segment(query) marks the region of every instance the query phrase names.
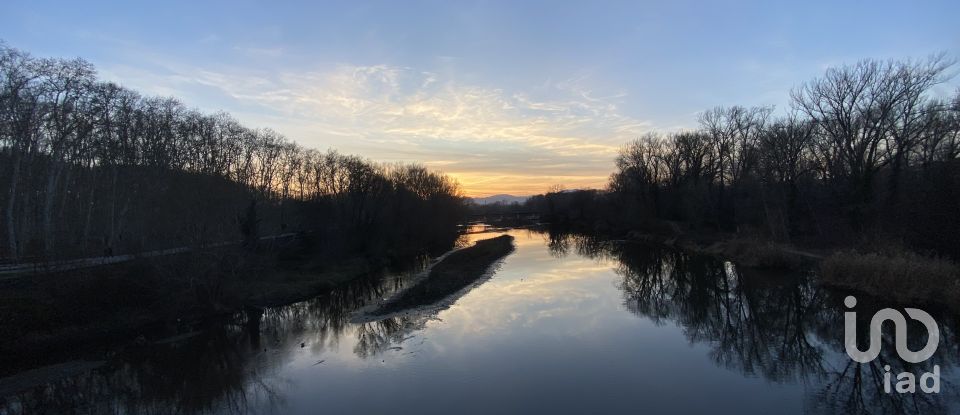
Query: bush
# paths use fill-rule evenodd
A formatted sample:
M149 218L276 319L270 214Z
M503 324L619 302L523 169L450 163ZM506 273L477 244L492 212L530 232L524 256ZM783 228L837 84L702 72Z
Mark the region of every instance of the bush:
M905 300L926 300L954 306L960 306L960 267L949 260L922 256L908 251L893 253L861 253L854 251L843 251L832 255L823 261L820 268L820 278L824 283L857 289L870 294Z

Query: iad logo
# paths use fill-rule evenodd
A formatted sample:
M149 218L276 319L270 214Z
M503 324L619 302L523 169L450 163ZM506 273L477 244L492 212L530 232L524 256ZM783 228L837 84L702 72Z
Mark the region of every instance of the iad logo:
M911 363L917 363L925 361L934 355L939 343L940 335L938 326L933 318L923 310L911 308L904 309L912 319L919 321L924 325L928 333L927 344L921 349L915 352L909 349L907 343L907 322L902 313L893 309L886 308L879 311L871 318L869 344L867 351L860 351L857 345L856 312L851 311L845 312L845 349L850 358L859 363L869 363L878 357L881 347L882 326L885 321L893 321L895 328L895 344L898 355L905 361ZM939 393L940 389L939 365L933 365L933 372L925 373L920 377L920 389L926 393ZM916 389L916 379L913 373L904 372L897 375L896 392L901 393L914 393ZM884 378L884 389L886 393L890 393L890 366L886 364ZM845 306L851 309L855 307L858 301L852 296L847 296L844 301Z

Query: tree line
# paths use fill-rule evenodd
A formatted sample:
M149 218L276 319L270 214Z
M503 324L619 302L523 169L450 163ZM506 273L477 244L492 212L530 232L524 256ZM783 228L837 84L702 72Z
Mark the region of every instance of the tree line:
M94 66L82 59L38 58L0 42L0 235L0 259L53 258L99 254L133 253L151 249L238 239L241 226L246 236L334 228L342 232L390 228L396 239L413 235L427 227L449 229L459 220L464 201L458 184L449 177L419 165L380 164L355 156L301 147L273 130L247 128L226 112L206 113L188 107L175 98L146 96L114 83L98 80ZM386 224L403 218L395 227Z
M828 69L825 74L792 90L790 110L775 116L773 107L719 107L700 113L696 129L667 133L651 132L623 146L615 160L616 169L604 191L547 192L528 201L558 222L588 223L599 228L616 230L684 227L696 230L745 233L778 241L853 244L877 241L960 258L960 135L960 89L950 97L933 97L932 88L948 79L952 62L940 54L924 60L868 61Z

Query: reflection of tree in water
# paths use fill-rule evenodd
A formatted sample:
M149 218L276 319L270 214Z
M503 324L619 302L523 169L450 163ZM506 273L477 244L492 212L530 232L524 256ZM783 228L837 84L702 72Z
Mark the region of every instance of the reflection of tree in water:
M289 342L306 342L319 349L336 346L340 338L350 327L349 318L352 311L388 295L403 284L401 277L391 277L386 279L373 278L354 281L317 298L287 306L265 310L262 334L264 341L271 345L277 345Z
M829 413L916 414L955 413L957 407L945 407L945 403L952 403L958 398L957 387L953 377L943 376L957 366L956 355L956 322L942 316L936 316L940 330L941 340L937 353L929 361L917 364L905 362L896 353L891 327L886 327L880 354L873 362L861 364L852 361L846 356L841 335L821 330L816 335L818 339L826 344L839 356L821 382L816 393L807 397L811 412ZM891 369L891 388L897 383L896 375L902 372L912 372L919 382L920 374L931 370L934 363L941 367L941 393L936 395L921 393L918 385L916 394L885 393L884 388L884 366L889 365ZM869 319L884 305L873 303L869 299L858 297L858 337L861 349L865 348L864 339L869 336ZM919 324L911 324L908 331L908 344L911 350L918 350L927 342L926 334ZM844 296L837 295L834 303L838 305ZM833 331L841 330L843 322L838 322ZM846 310L837 310L837 315Z
M943 403L955 397L955 386L943 378L941 395L884 393L883 388L883 366L889 364L893 373L930 371L929 366L904 364L897 356L892 336L885 337L880 358L868 364L855 364L844 354L842 294L817 288L807 277L788 278L744 273L727 263L656 246L608 243L594 237L550 232L546 241L552 254L559 257L573 252L587 257L615 261L626 308L661 325L676 321L690 341L710 345L710 357L720 366L776 382L802 381L808 385L807 411L829 413L948 413ZM361 358L372 358L406 342L414 331L422 330L431 315L401 316L358 325L349 324L349 312L385 297L405 284L403 278L358 280L316 299L289 306L241 313L225 324L217 324L180 343L132 350L98 370L35 388L0 402L0 413L205 413L282 412L284 381L273 374L290 359L290 352L304 343L319 349L337 346L342 335L358 336L353 352ZM935 360L943 373L957 364L956 322L937 315L942 338ZM881 306L861 297L858 306L860 340L867 337L869 319ZM921 335L910 335L911 349L918 350L926 340Z
M551 228L548 232L543 232L548 250L553 257L561 258L569 254L571 245L578 255L594 258L605 255L607 252L604 248L607 244L603 239L587 234L562 232L561 230Z
M405 276L372 278L354 281L315 299L283 307L263 309L250 308L225 322L215 322L200 328L198 335L167 344L140 346L121 353L99 369L31 389L14 396L0 399L0 414L35 413L142 413L146 414L283 412L283 392L288 386L286 381L274 375L290 358L290 353L302 343L320 349L337 345L340 338L355 328L358 342L355 352L362 357L373 356L389 348L391 342L403 341L403 334L421 328L426 320L395 318L356 326L347 322L352 311L386 296L404 285Z
M795 381L808 375L818 375L823 372L821 347L810 342L807 337L808 328L820 318L822 298L809 284L772 284L764 286L746 283L732 265L686 254L680 251L621 243L610 248L620 260L616 272L623 277L621 284L627 308L635 313L646 316L661 324L666 320L677 321L692 342L712 344L711 358L719 365L751 375L756 374L774 382Z
M884 365L890 365L892 369L892 386L896 381L896 374L908 369L900 364L895 353L888 353L884 350L882 355L870 363L860 364L849 359L827 375L817 393L807 397L811 412L826 413L921 414L944 414L952 412L943 405L943 400L953 399L948 383L943 385L939 396L920 393L911 394L885 393L883 384ZM919 371L914 368L913 372L919 378Z
M181 413L249 413L251 407L259 407L261 411L278 408L282 402L281 385L269 383L263 375L271 370L266 361L237 340L245 335L239 327L232 325L220 330L209 331L176 345L144 348L125 353L124 359L110 363L99 369L29 390L12 398L8 408L0 409L0 412L21 413L133 413L156 414Z
M358 340L354 348L354 353L361 358L368 358L377 356L395 347L400 347L406 341L412 338L411 333L424 329L431 316L418 313L413 315L388 318L373 322L360 324L357 329L357 336Z
M846 357L843 341L843 311L840 307L843 295L818 287L806 276L765 275L740 271L731 263L656 245L625 243L603 243L592 237L552 231L547 242L553 256L562 256L573 250L583 256L616 260L615 272L622 277L618 287L623 291L625 306L632 312L660 324L675 322L691 342L711 345L710 356L717 365L751 376L758 375L771 382L804 382L810 392L807 397L807 410L811 412L836 413L947 413L945 405L953 394L946 378L942 378L942 392L938 395L885 393L883 387L883 365L890 365L894 384L897 372L910 371L916 375L931 370L929 366L906 364L896 354L893 336L885 336L880 358L868 364L859 364ZM954 332L945 319L937 318L941 323L941 346L933 360L944 369L955 364L947 351L956 348ZM861 303L857 315L865 320L858 325L860 340L867 337L870 316L880 308ZM918 350L926 340L921 330L910 337L912 350Z

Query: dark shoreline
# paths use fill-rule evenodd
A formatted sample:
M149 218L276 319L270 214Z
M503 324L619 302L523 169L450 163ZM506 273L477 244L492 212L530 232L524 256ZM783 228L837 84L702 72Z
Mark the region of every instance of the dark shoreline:
M722 235L702 235L698 237L678 236L666 236L632 231L625 236L627 240L655 243L732 261L741 266L764 269L794 269L818 263L828 256L831 251L819 251L815 252L794 247L789 245L756 239L748 239Z
M905 249L897 249L882 251L857 249L851 246L840 246L811 249L755 238L746 238L728 234L698 234L676 233L668 235L649 232L631 231L622 236L609 239L662 245L730 261L741 267L763 270L803 271L814 270L816 281L825 286L859 292L872 296L886 296L895 302L905 303L918 301L960 312L960 285L956 281L960 276L960 266L943 258L924 256Z
M0 376L12 375L20 371L60 362L66 359L96 359L108 350L133 345L143 341L152 342L194 330L230 317L245 310L287 305L317 297L343 284L367 278L378 278L390 271L383 265L375 266L361 257L353 257L327 266L321 271L282 267L272 268L270 278L258 280L259 285L240 287L245 281L240 281L230 291L230 299L201 310L180 310L172 315L169 309L149 309L144 312L92 323L65 326L44 332L38 330L23 336L6 336L0 347ZM591 234L605 239L657 244L731 261L742 267L772 270L818 270L822 264L840 254L852 252L843 248L824 249L813 252L762 240L737 238L731 235L707 234L680 234L668 235L632 231L620 236L612 236L597 232L581 232L566 228L564 232ZM456 251L435 266L427 280L370 313L374 315L384 315L434 302L468 285L486 272L489 266L513 250L512 236L502 235ZM882 294L886 286L854 278L841 281L832 281L817 275L817 283L873 295ZM958 310L955 296L896 297L896 301L926 301ZM134 263L99 268L113 274L115 278L125 278L143 264ZM434 274L449 277L440 285ZM546 225L543 231L558 232ZM55 274L42 278L58 278Z
M359 255L337 260L327 260L319 267L316 260L299 258L281 263L273 259L277 252L250 254L243 277L221 282L220 297L208 304L202 304L195 298L179 299L167 286L155 288L157 298L171 301L167 303L129 306L107 316L102 315L56 326L35 329L21 334L9 333L17 321L5 322L0 328L4 335L0 343L0 377L17 374L22 371L74 359L98 360L111 350L153 342L221 322L241 312L291 304L321 296L344 284L365 279L377 279L406 268L417 269L419 261L412 259L399 267ZM146 260L136 260L131 262L87 269L73 273L32 274L29 280L6 282L0 288L4 297L30 303L22 309L37 314L23 317L40 320L50 311L38 307L64 301L46 294L43 289L51 285L67 283L82 286L74 296L89 296L90 290L139 278L154 282L163 278L161 266ZM55 304L62 309L70 305ZM180 292L188 297L193 294Z

